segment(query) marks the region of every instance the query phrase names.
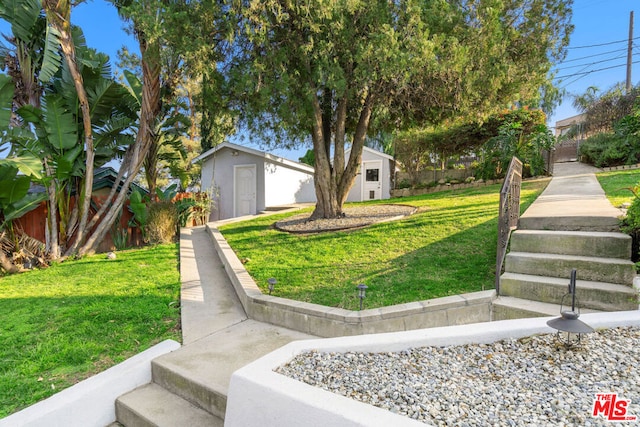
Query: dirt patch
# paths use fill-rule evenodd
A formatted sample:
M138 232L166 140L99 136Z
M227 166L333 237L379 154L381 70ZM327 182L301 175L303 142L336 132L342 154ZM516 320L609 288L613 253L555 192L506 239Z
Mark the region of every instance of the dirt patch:
M364 227L372 224L400 219L417 212L417 208L413 206L394 204L383 204L381 205L366 205L354 207L348 207L344 209L345 216L341 218L309 220L310 214L305 214L297 215L275 223L275 228L282 231L293 233L318 233L332 231L345 230Z

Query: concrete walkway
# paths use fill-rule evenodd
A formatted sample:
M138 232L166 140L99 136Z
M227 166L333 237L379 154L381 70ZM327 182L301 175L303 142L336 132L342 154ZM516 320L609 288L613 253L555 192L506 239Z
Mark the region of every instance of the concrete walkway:
M618 217L622 215L622 211L612 206L595 176L600 169L576 162L556 163L552 180L544 191L520 218L519 228L526 229L545 229L579 231L616 231L618 227Z
M216 418L208 425L222 425L231 375L238 369L292 341L317 338L310 335L250 319L245 312L213 244L212 239L205 226L182 230L180 243L181 303L183 346L179 349L154 360L155 384L119 398L124 406L130 405L137 412L151 414L148 419L161 414L162 425L174 425L165 418L168 412L179 412L174 405L174 393L197 405ZM577 163L556 165L556 174L543 193L522 216L521 221L533 223L552 220L565 224L570 219L584 216L600 218L600 222L617 225L617 217L621 212L610 205L594 175L595 169ZM179 426L183 419L177 418L174 424Z

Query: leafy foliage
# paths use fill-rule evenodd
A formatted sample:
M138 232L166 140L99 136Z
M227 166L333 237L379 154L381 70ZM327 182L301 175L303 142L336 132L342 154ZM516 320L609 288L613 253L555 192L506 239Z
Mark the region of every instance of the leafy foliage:
M598 167L615 166L625 164L634 164L640 162L640 105L636 104L628 115L623 117L613 124L613 132L606 132L597 134L589 138L580 145L579 152L585 162L590 163Z
M640 94L640 86L633 87L631 91L626 92L625 87L620 83L605 91L601 92L594 86L589 87L583 94L577 95L574 99L574 106L585 114L585 118L579 129L574 131L593 135L597 133L609 132L613 131L617 123L624 117L631 114L637 99Z
M457 2L407 0L395 2L328 2L284 3L272 0L259 2L240 1L237 11L240 23L231 76L237 90L238 104L249 129L268 136L273 143L288 145L312 140L315 154L317 204L314 216L334 216L339 214L346 195L353 184L366 136L415 125L436 125L451 117L482 118L516 101L538 106L542 86L549 87L548 73L552 64L563 58L570 31L571 1L536 0ZM345 161L344 144L351 144L351 157Z
M507 171L512 157L518 157L523 163L523 177L543 175L546 170L543 155L543 150L550 150L556 141L550 130L544 125L539 125L529 134L524 132L520 123L506 123L499 128L497 137L491 138L482 150L483 159L476 171L476 176L485 179L493 179L503 177Z
M449 157L477 153L485 153L485 160L481 166L481 172L479 176L488 179L497 176L496 170L502 170L509 162L514 152L531 158L526 163L533 163L536 174L541 173L544 169L540 155L534 150L548 148L552 145L551 137L545 125L545 114L540 110L533 110L525 108L519 108L514 110L508 110L492 115L482 122L477 121L458 123L437 128L415 129L397 133L395 138L396 148L396 157L403 165L412 178L412 185L416 184L421 170L431 165L437 167L444 164ZM507 150L502 154L499 150Z

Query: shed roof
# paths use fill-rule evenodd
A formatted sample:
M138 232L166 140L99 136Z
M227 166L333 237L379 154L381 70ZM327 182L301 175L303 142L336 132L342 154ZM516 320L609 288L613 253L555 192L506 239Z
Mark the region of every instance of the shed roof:
M313 167L303 163L293 161L258 150L232 143L228 142L225 142L203 153L194 159L192 162L202 161L212 156L216 153L224 149L235 150L256 156L264 159L269 162L282 165L291 169L295 169L312 174L316 171Z
M389 155L385 153L366 146L363 147L363 152L365 151L376 155L380 157L385 158L389 160L394 160L393 156ZM346 150L345 149L345 154L351 152L351 148L350 148Z

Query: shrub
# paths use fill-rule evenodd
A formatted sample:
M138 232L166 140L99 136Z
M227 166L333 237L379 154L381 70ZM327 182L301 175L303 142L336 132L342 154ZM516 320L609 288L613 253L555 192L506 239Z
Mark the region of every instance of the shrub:
M156 203L152 203L149 207L148 212L148 222L146 227L148 240L150 244L169 243L173 242L177 234L178 216L178 208L170 201L161 201Z
M543 150L550 150L555 143L555 139L548 128L544 125L535 126L528 134L520 123L507 123L499 128L498 135L488 141L483 148L483 160L479 165L476 171L476 176L486 180L504 177L507 171L512 157L517 156L524 164L523 177L542 175L546 172L545 162L542 154Z
M580 145L579 150L579 154L583 162L591 164L597 167L615 166L635 162L633 158L629 158L630 151L628 146L625 142L625 138L621 137L614 133L602 133L589 138Z

